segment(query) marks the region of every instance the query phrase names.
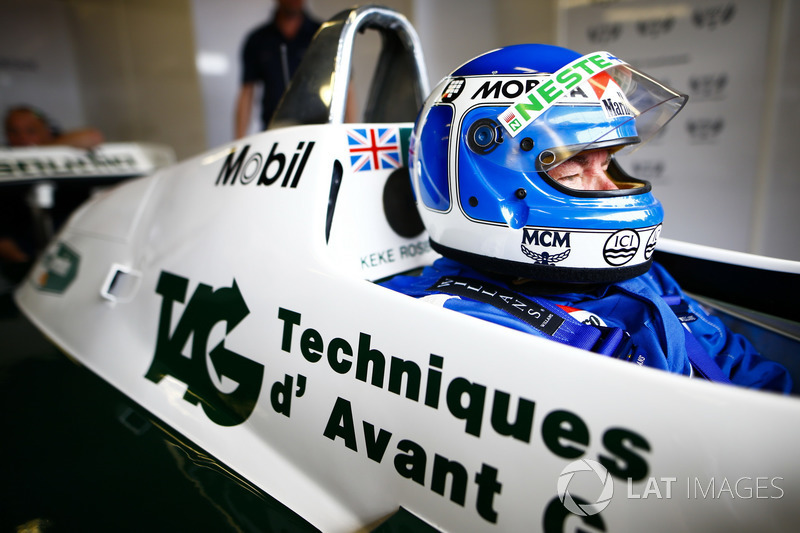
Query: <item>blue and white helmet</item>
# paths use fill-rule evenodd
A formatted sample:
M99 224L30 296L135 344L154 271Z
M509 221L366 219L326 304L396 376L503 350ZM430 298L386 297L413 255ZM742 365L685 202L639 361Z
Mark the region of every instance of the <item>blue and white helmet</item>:
M411 181L418 209L436 251L479 269L497 273L556 282L611 282L636 276L649 270L664 215L660 204L650 193L650 183L627 176L612 157L607 173L619 189L598 191L574 190L557 182L547 173L583 150L608 148L611 152L641 146L681 110L687 98L645 75L605 51L582 56L572 50L546 45L524 44L499 49L470 60L444 79L431 93L415 124L410 152Z

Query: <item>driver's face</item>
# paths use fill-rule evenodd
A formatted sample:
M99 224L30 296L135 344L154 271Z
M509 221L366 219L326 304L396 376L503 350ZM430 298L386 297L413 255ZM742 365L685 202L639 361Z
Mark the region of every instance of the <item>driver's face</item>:
M612 181L606 172L610 163L611 153L606 148L582 152L548 172L550 176L564 186L578 190L611 190L618 189L617 185Z

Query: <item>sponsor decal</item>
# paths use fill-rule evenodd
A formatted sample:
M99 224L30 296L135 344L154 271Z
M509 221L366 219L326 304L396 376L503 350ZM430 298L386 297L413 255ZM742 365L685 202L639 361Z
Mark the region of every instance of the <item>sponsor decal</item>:
M605 244L603 251L603 255L606 262L613 266L621 266L629 262L636 254L639 248L640 240L638 233L631 229L624 229L616 232L609 237Z
M278 142L273 143L269 153L265 156L260 152L250 152L251 145L245 145L238 153L236 148L232 148L227 157L223 162L214 185L233 185L237 183L244 185L254 183L258 186L270 186L280 181L280 187L296 188L302 176L303 171L316 142L299 141L287 164L287 157L283 152L278 150L279 146Z
M405 359L367 331L327 332L323 324L308 324L300 312L279 305L272 319L279 322L280 334L248 346L261 346L268 352L246 357L225 347L226 339L251 314L236 281L216 289L200 282L189 297L189 279L163 270L155 291L162 299L154 356L145 378L159 384L167 375L187 385L183 400L199 406L212 423L227 427L245 423L261 395L274 412L291 419L294 412L303 407L302 421L307 424L309 413L319 413L318 438L329 444L332 452L358 454L370 468L390 469L404 482L417 484L444 498L459 512L473 512L490 524L502 524L500 497L514 497L503 491L503 474L488 457L477 464L440 453L392 430L393 416L378 421L359 418L359 404L346 397L350 388L341 380L351 380L362 402L366 386L379 396L388 395L394 404L407 410L434 410L438 415L457 422L466 438L501 437L510 444L571 461L584 458L597 461L614 478L639 482L647 477L650 444L641 434L613 422L607 425L590 424L580 414L557 407L537 408L535 399L517 396L483 383L480 377L449 373L445 356L430 352L424 359ZM269 367L261 363L276 354L292 358L299 366L316 365L328 370L325 390L330 391L327 405L305 405L312 396L304 393L315 385L302 374L269 377ZM563 524L567 514L563 496L554 495L544 510L544 522ZM571 499L582 506L578 490L567 480ZM221 339L211 343L212 329ZM463 438L457 428L451 438ZM542 322L544 328L552 327L551 322Z
M524 255L534 260L534 264L553 265L566 259L569 255L571 250L570 246L570 233L546 230L524 228L521 249ZM533 251L525 245L548 248L554 247L561 248L566 248L566 250L555 252L549 250L541 251Z
M691 97L696 98L710 100L714 100L723 98L728 85L728 73L719 73L717 74L706 74L690 76L688 82L690 89Z
M77 275L80 262L80 255L63 242L59 242L47 252L31 274L31 283L39 290L56 294L63 294L71 284Z
M560 253L552 254L546 251L540 253L534 252L522 245L521 250L524 254L533 260L534 264L553 265L566 259L570 253L569 249Z
M633 175L642 179L651 180L662 178L666 169L666 163L662 160L644 160L642 161L636 161L632 163L631 167Z
M569 93L575 86L588 81L600 73L610 68L627 64L608 52L596 52L578 58L547 77L532 90L527 92L524 98L507 108L499 117L500 121L513 137L527 125ZM608 81L604 81L602 87L593 87L596 93L600 94L605 93L606 87L610 85L610 77L606 77Z
M692 15L692 21L695 26L701 29L705 29L714 30L721 26L728 24L733 20L736 12L736 6L733 2L728 4L709 7L699 7L694 9Z
M252 413L261 389L264 366L226 348L224 338L209 350L208 346L211 330L217 323L226 322L225 332L229 335L250 312L234 279L231 287L222 287L215 290L209 285L199 284L190 298L174 328L170 331L175 304L186 302L188 279L162 270L155 292L163 296L154 356L145 378L157 384L169 375L187 385L183 399L194 406L202 401L202 408L211 421L222 426L233 426L243 423ZM181 353L191 339L191 348L189 358ZM223 387L222 379L228 381ZM288 381L289 391L293 387Z
M688 120L686 127L692 141L700 143L710 143L715 141L720 135L724 129L725 123L724 118L701 118Z
M507 102L533 90L548 79L547 75L534 76L518 79L514 78L508 79L497 79L493 76L486 79L471 96L471 100L479 100L483 102L495 100ZM573 88L559 99L560 104L598 104L598 99L585 83L581 83Z
M643 37L654 38L660 37L670 32L675 26L675 20L672 16L667 18L636 21L635 25L638 33Z
M465 79L460 77L449 80L439 100L444 103L450 103L456 100L463 91L465 84Z
M587 28L587 38L590 42L597 43L609 43L618 40L621 36L623 29L622 24L616 23L611 24L601 24L593 26Z
M527 323L546 335L553 336L564 322L565 319L546 309L535 302L506 288L481 280L457 276L449 276L441 278L432 286L425 290L435 292L441 292L456 296L468 298L494 306Z
M644 256L646 260L649 260L652 256L654 252L659 238L662 230L662 225L660 224L655 227L650 235L646 244L645 249Z
M354 172L393 169L398 168L402 165L401 142L398 128L359 128L348 130L347 135L351 166Z
M574 318L580 322L589 325L597 327L607 327L606 322L596 314L585 310L563 305L557 305L562 309L568 313Z
M0 179L8 177L18 178L37 177L106 176L126 176L140 173L144 170L132 154L106 154L99 150L83 152L81 155L52 157L29 156L24 154L5 154L0 160Z
M611 119L621 117L633 117L634 115L630 108L629 104L626 98L615 82L609 79L601 100L603 111L607 118Z

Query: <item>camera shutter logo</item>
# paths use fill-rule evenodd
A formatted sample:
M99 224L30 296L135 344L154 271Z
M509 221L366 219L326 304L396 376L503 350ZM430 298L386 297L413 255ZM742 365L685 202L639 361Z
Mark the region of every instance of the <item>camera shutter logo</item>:
M607 470L596 461L588 459L580 459L569 464L562 470L557 483L557 491L559 498L566 509L579 516L588 516L598 514L608 506L612 498L614 489L613 480ZM602 490L595 503L578 503L568 490L574 476L588 476L586 475L596 476L602 484Z

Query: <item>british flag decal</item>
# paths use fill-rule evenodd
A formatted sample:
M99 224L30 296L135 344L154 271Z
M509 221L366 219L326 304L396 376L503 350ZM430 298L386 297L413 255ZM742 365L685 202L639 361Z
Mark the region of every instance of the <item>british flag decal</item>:
M402 165L401 146L400 137L398 128L358 128L347 131L351 167L355 172L398 168Z

